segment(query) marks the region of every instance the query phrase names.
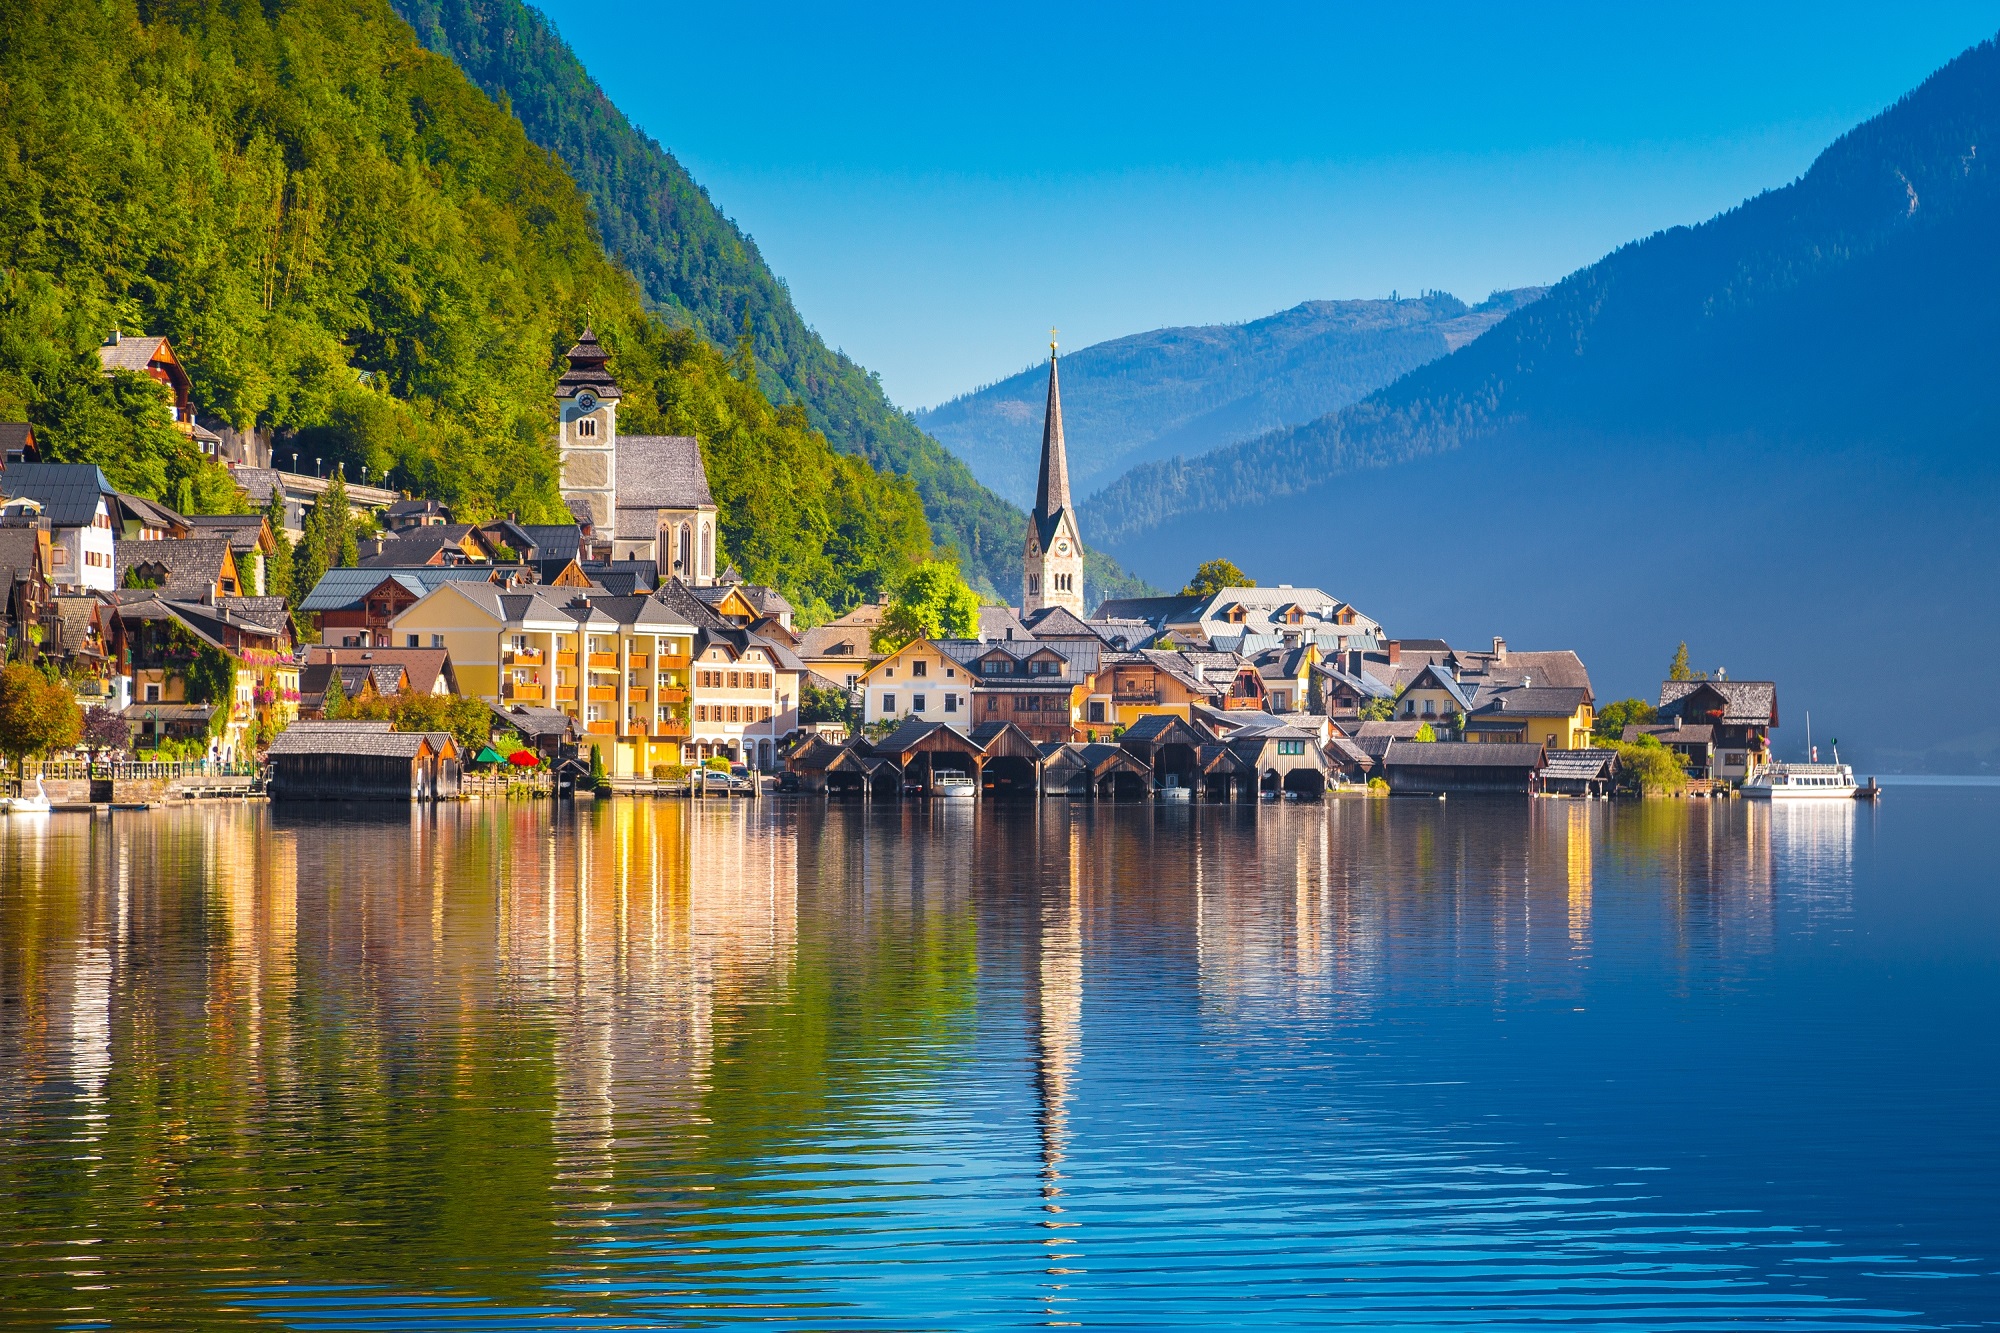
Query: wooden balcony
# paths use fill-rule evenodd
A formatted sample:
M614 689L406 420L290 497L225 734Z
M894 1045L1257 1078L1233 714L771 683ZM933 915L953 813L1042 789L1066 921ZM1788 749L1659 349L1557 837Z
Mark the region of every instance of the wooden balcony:
M558 686L555 689L554 697L559 704L566 702L574 705L577 699L577 691L575 686Z
M556 664L563 666L575 667L577 663L577 654L573 652L559 652L554 655Z
M616 687L592 686L588 688L587 698L591 701L598 702L614 702L617 697Z
M629 668L635 670L647 670L649 666L649 655L641 653L634 653L629 656L628 661Z
M675 704L687 702L687 692L685 688L662 685L657 692L657 702L664 704Z
M592 734L611 735L615 734L615 724L610 721L593 721L585 724L586 730Z
M628 693L628 702L635 704L642 704L648 702L648 690L644 687L630 687Z
M607 669L617 669L619 662L617 653L592 653L588 654L588 666L592 668Z
M519 650L509 649L503 653L503 663L508 664L531 665L539 665L543 662L544 656L543 651L535 649Z

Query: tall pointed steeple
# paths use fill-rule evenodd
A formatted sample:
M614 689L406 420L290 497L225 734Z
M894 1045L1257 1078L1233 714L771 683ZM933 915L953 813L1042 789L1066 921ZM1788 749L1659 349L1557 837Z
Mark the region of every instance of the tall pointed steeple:
M1035 505L1024 541L1022 614L1030 615L1051 606L1062 606L1081 618L1086 613L1083 597L1083 548L1071 498L1064 436L1056 348L1052 331L1050 371L1040 470Z
M1040 524L1071 506L1070 490L1064 439L1057 355L1052 341L1044 432L1034 514Z

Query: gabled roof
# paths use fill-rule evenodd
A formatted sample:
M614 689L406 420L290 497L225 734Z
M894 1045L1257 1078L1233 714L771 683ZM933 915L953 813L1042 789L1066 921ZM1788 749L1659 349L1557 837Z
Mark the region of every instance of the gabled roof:
M342 568L327 570L298 606L301 611L314 612L349 609L357 605L385 582L393 580L415 597L421 598L446 582L473 585L489 585L495 571L489 566L437 566L416 569Z
M1616 764L1617 752L1613 750L1592 748L1583 750L1552 750L1548 752L1543 774L1545 778L1569 780L1596 780L1608 778Z
M1672 681L1662 682L1659 706L1662 714L1669 717L1685 712L1684 701L1704 690L1712 690L1723 699L1723 723L1731 725L1778 725L1775 683L1770 681L1717 680Z
M24 422L0 422L0 460L4 460L7 454L11 452L25 453L32 449L38 448L34 439L31 424Z
M412 759L436 752L435 742L430 734L418 732L394 732L383 722L379 728L340 722L326 723L301 721L294 723L272 741L268 752L273 757L316 754L351 755Z
M560 710L537 706L518 704L508 708L492 705L488 707L500 722L532 741L574 735L578 732L576 719Z
M441 676L448 693L458 694L457 679L446 648L337 647L314 645L307 648L306 666L326 664L363 669L392 666L399 668L406 673L410 690L418 694L432 694Z
M1578 687L1549 687L1535 686L1501 690L1483 699L1468 717L1489 720L1538 717L1569 718L1590 700L1589 690Z
M134 522L143 527L159 528L179 536L193 535L196 525L193 521L164 505L144 497L120 492L114 496L114 519L120 523Z
M1649 735L1667 745L1708 745L1713 743L1715 727L1709 724L1687 724L1677 727L1671 723L1663 724L1626 725L1619 739L1626 743L1635 742L1641 735Z
M10 498L25 497L38 501L53 528L86 528L94 521L101 501L108 508L116 493L100 469L89 464L37 463L0 464L0 494Z
M619 510L696 509L715 505L697 438L690 436L619 435L617 443L616 487ZM642 535L650 535L656 530L649 519Z
M124 370L144 374L154 359L173 360L168 340L164 336L142 334L114 334L115 341L106 342L97 349L102 368L107 371Z
M68 654L94 650L91 644L91 629L101 627L99 599L93 596L58 596L51 599L55 614L55 637L49 648L55 651Z
M1060 638L1099 638L1096 630L1063 606L1050 606L1041 609L1024 618L1023 623L1033 636L1041 639Z
M1427 664L1413 677L1405 688L1405 692L1423 688L1440 688L1457 703L1461 711L1469 713L1474 709L1473 697L1476 692L1452 677L1449 671L1434 664Z
M673 614L697 629L728 629L728 623L719 616L678 576L671 576L661 584L654 597Z
M1174 743L1182 743L1199 746L1205 739L1188 722L1174 714L1148 714L1142 716L1127 726L1119 739L1120 745L1154 745Z
M1384 767L1407 766L1478 768L1541 768L1544 762L1544 748L1536 744L1469 742L1424 742L1397 740L1390 744L1383 759Z
M1027 628L1011 607L982 605L979 609L977 637L984 640L1031 637Z
M0 607L0 611L4 611L15 580L26 578L40 566L39 554L49 534L37 528L10 527L0 529L0 577ZM45 578L48 572L44 567L41 571Z
M872 747L877 754L887 756L900 756L931 743L928 748L936 748L941 744L955 748L960 746L969 752L977 752L982 748L969 734L950 724L941 722L910 719L905 721L886 737L873 742Z
M1101 620L1134 620L1146 622L1157 631L1170 622L1177 622L1190 618L1193 611L1209 599L1202 596L1162 596L1158 597L1106 599L1097 609L1093 618Z
M248 554L263 547L267 527L263 515L205 516L188 516L183 521L201 536L221 538L229 542L232 552L238 555Z
M199 600L205 593L213 596L226 564L234 567L229 541L221 538L188 538L175 540L147 541L115 541L114 548L116 582L123 587L129 573L135 568L158 567L166 572L156 591L169 598Z

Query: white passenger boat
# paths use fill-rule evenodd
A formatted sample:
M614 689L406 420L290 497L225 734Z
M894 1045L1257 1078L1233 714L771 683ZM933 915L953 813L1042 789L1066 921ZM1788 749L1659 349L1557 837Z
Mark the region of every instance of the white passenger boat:
M1761 766L1747 778L1740 789L1743 797L1755 799L1790 800L1827 799L1853 800L1858 788L1850 765L1836 762L1831 764L1770 762Z
M970 800L978 797L979 787L975 779L967 775L946 773L933 777L931 784L931 794L937 798Z

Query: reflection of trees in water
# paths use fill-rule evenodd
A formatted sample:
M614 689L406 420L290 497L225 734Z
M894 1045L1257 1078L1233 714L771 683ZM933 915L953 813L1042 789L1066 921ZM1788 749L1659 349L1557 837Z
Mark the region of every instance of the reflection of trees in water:
M917 1033L940 1037L970 1009L971 921L939 899L846 920L846 877L806 875L807 902L839 922L800 946L801 881L792 831L743 809L626 802L551 817L548 805L504 804L324 821L205 806L133 819L52 821L33 837L11 829L0 846L0 1109L17 1131L0 1153L0 1188L18 1246L0 1258L0 1282L16 1306L126 1322L214 1322L218 1284L258 1279L456 1289L501 1302L546 1300L546 1274L593 1240L575 1224L646 1197L672 1154L743 1172L777 1137L821 1130L860 1113L851 1085L919 1062L874 1056ZM72 1245L119 1256L116 1272L73 1277L46 1259ZM97 1138L86 1153L71 1138L78 1127Z

